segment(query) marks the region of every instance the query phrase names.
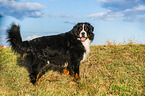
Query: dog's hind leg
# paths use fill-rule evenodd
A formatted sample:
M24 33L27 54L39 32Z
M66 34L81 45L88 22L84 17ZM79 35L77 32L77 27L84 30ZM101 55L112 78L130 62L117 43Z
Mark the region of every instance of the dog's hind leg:
M31 57L31 59L27 57L27 61L28 59L27 64L27 65L29 73L29 75L31 83L35 85L36 81L38 81L40 69L42 68L39 68L40 64L35 62L37 61L35 59L34 61Z
M38 80L41 73L42 73L43 69L47 67L50 63L48 60L47 63L44 67L43 65L43 67L39 73L37 74L36 78L35 85L37 85Z
M40 74L37 74L36 79L35 85L37 85L38 79Z
M35 68L33 66L31 72L30 71L30 76L31 82L32 84L37 85L37 82L40 77L41 72L42 74L42 69L38 67L37 63L35 66L34 64Z
M38 74L34 73L33 73L30 74L31 83L35 85L36 83L37 85L36 80ZM38 77L39 77L39 76L38 75Z

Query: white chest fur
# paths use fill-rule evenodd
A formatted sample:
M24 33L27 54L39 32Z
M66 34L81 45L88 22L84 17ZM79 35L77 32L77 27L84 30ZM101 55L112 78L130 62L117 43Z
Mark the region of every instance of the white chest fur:
M90 42L92 42L88 39L83 42L82 43L86 51L85 52L83 55L83 59L81 60L81 64L87 57L87 56L90 52Z

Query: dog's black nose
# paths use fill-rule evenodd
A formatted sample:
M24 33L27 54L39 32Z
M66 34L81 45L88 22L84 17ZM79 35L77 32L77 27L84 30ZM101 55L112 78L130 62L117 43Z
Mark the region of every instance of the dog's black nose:
M82 37L85 37L85 32L80 33L82 34Z

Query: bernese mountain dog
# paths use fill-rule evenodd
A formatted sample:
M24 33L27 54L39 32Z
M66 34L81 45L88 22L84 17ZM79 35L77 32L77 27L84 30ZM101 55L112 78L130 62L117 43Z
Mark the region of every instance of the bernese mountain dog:
M83 22L85 23L79 23L77 24L68 32L57 35L47 36L45 36L30 40L31 41L22 41L22 39L20 33L20 28L18 24L14 23L12 24L11 28L7 30L8 36L8 41L10 44L12 49L16 52L20 54L21 54L22 57L24 57L24 63L26 64L29 74L31 82L32 83L36 85L39 78L42 76L43 70L47 71L46 68L49 67L53 67L56 69L61 67L62 72L68 75L74 76L74 80L80 80L79 73L79 69L80 63L84 61L89 53L90 51L89 45L94 38L94 32L93 34L94 27L90 24L87 22Z

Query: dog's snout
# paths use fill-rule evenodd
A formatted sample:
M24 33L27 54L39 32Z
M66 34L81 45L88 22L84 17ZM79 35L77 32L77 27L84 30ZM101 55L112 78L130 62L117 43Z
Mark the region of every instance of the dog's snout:
M85 32L80 33L82 34L82 37L85 37Z

